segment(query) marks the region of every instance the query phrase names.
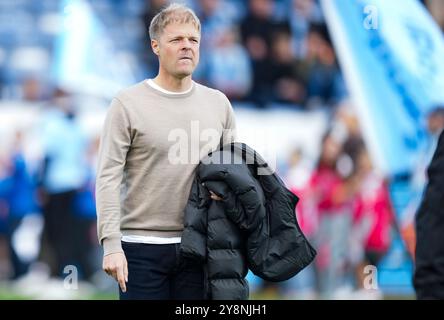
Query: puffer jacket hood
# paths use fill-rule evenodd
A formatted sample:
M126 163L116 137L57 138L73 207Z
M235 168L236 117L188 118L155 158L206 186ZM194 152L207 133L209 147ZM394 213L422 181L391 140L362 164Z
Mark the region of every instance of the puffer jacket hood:
M249 299L248 284L245 278L249 269L256 275L268 281L281 281L289 279L311 263L316 253L300 229L295 214L295 208L299 198L289 191L277 174L273 172L261 156L245 144L233 143L207 155L199 164L185 211L184 226L181 245L181 256L185 259L192 259L204 264L206 281L207 299ZM212 201L208 189L224 199L221 201Z

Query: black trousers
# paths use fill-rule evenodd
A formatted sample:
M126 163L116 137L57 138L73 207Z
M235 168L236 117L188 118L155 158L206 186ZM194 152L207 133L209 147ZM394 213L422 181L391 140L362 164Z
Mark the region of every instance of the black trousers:
M122 246L128 263L128 277L127 290L124 294L119 287L120 300L125 300L200 300L204 299L204 274L202 265L196 264L187 260L179 259L179 252L180 244L150 244L122 242Z
M53 194L48 194L48 199L46 204L43 209L45 223L42 240L41 258L51 266L51 275L57 277L65 278L64 268L68 265L73 265L77 267L80 279L88 279L95 271L90 260L90 253L92 249L92 244L89 233L91 226L91 222L78 216L74 211L73 205L77 190L75 190Z
M51 276L60 277L64 277L63 271L66 265L76 265L75 258L73 252L75 247L74 236L76 230L74 220L74 215L72 211L72 205L75 194L74 190L53 194L48 194L48 199L43 209L44 219L45 219L43 232L41 253L42 259L50 265L51 272Z

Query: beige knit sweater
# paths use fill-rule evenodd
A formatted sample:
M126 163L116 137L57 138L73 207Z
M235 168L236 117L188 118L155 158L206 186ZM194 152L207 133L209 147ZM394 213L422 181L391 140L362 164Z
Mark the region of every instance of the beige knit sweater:
M98 222L98 238L104 249L104 255L121 251L121 235L137 235L167 237L180 237L183 229L183 213L189 194L199 160L210 151L219 147L220 143L228 143L235 140L235 118L230 102L223 93L193 82L192 90L186 93L171 95L152 88L147 81L143 81L118 93L112 102L107 114L101 137L96 185L96 195Z

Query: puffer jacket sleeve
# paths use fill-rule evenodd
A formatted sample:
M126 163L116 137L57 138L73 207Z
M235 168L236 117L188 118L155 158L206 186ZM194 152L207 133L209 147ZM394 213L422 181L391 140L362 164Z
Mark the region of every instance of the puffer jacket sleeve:
M206 259L207 224L209 193L201 184L198 176L196 176L194 180L184 214L184 229L181 242L180 253L182 257L202 261Z
M287 189L276 174L262 178L264 190L268 195L265 205L266 212L265 217L255 230L250 234L248 241L248 250L249 266L253 273L268 281L282 281L290 278L298 273L312 262L317 253L305 237L297 222L295 214L295 207L299 199Z

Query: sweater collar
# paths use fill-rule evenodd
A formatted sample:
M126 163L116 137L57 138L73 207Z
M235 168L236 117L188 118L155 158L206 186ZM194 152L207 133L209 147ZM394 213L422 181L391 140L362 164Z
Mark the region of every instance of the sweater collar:
M191 96L194 92L196 88L196 84L193 80L191 89L186 91L187 92L171 94L163 91L161 91L149 85L147 80L143 81L144 86L152 92L158 95L168 98L174 99L183 98Z

